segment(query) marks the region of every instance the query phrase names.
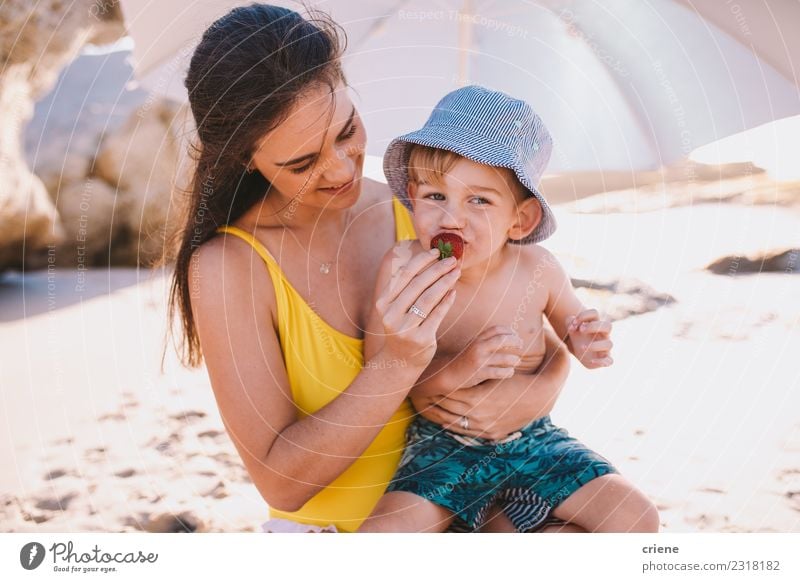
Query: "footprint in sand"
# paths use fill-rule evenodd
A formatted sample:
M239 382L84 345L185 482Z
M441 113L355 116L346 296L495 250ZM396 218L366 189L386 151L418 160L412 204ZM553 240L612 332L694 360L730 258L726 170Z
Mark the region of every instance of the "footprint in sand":
M124 412L118 411L120 412L115 412L104 414L98 417L98 421L124 421L126 418Z
M206 430L197 434L198 438L210 438L216 442L218 442L225 437L225 432L221 430L217 430L211 429L213 430Z
M67 470L63 469L54 469L45 474L43 478L46 481L51 481L57 479L66 475L71 474Z
M128 468L114 473L115 476L120 478L127 479L137 474L136 470L132 468Z
M84 456L86 460L92 463L100 463L105 462L106 458L106 447L97 447L88 449L84 452Z
M35 505L36 508L47 511L63 511L67 510L71 502L78 497L78 492L72 492L56 498L47 498L38 500Z
M228 492L224 482L219 481L216 485L205 493L202 494L203 497L211 497L217 499L221 499L225 498L229 496L229 492Z
M170 419L187 422L193 422L199 419L206 417L206 413L201 411L196 411L190 410L171 415Z
M693 525L699 530L707 530L720 531L729 525L730 520L729 516L700 513L701 514L686 516L683 520L687 523Z
M193 513L189 511L185 511L178 514L158 514L150 516L142 523L138 525L145 531L153 533L192 533L205 531L206 527L202 520Z

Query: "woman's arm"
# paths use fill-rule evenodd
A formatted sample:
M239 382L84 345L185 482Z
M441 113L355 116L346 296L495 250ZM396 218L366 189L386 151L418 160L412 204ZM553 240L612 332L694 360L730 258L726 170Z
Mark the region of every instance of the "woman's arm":
M534 374L516 374L510 378L502 380L489 380L478 386L462 389L445 396L411 396L415 409L425 417L455 432L471 436L479 436L491 439L499 439L522 428L531 421L550 413L568 376L569 370L569 352L551 330L545 330L545 340L547 353L542 367ZM461 422L464 415L469 420L469 430L462 429Z
M442 300L449 288L442 275L448 271L439 264L425 270L436 258L414 257L405 266L402 287L382 292L377 299L382 323L393 327L391 337L371 359L376 364L404 358L409 365L402 368L390 368L380 365L366 366L349 387L327 405L300 420L293 401L271 312L275 299L272 283L262 261L246 247L231 244L223 256L223 245L212 240L205 244L193 256L192 275L196 288L192 289L191 302L210 379L223 421L257 489L271 506L287 511L298 510L313 496L339 476L369 445L400 405L433 353L426 353L432 336L434 351L438 315L435 310L447 309L453 300ZM433 302L428 311L432 315L423 323L406 314L405 302Z

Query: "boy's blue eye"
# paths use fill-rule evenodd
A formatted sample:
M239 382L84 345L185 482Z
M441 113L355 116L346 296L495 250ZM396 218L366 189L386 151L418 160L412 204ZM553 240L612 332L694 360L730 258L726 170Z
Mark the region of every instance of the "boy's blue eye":
M481 205L486 205L491 204L489 200L483 197L479 197L477 196L472 199L472 200L476 202L476 204Z
M425 195L425 199L426 198L439 201L444 200L444 197L445 198L443 194L436 192L435 192Z

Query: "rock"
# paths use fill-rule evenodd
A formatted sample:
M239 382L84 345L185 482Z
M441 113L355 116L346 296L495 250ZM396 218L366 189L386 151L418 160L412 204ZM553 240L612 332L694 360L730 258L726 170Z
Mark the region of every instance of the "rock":
M101 180L93 178L88 178L82 181L71 184L61 191L58 200L58 209L62 224L66 234L59 248L59 266L79 266L88 267L100 263L108 265L108 249L116 240L128 238L126 234L121 231L119 214L126 210L117 206L117 190Z
M175 225L167 225L170 206L173 202L175 175L179 159L179 139L176 133L174 120L181 114L178 106L169 100L163 99L145 105L132 115L120 131L104 138L92 169L95 175L118 189L119 204L124 210L120 215L120 227L130 235L127 242L129 255L138 258L138 264L148 265L162 257L165 233Z
M116 0L44 0L33 5L25 0L5 0L0 17L0 173L3 177L0 187L0 271L11 268L39 268L47 266L49 246L59 242L64 234L54 207L41 180L30 171L23 155L23 131L33 112L33 102L53 86L61 69L74 58L85 43L93 41L109 42L124 35L121 13Z
M572 282L574 287L578 290L578 295L588 295L586 301L597 306L598 310L614 321L635 315L647 313L676 302L675 298L668 294L659 292L640 281L635 279L618 279L606 281L595 281L573 278Z
M723 257L708 265L706 269L716 274L733 276L743 274L749 274L770 272L787 274L800 273L800 249L795 248L782 251L772 251L756 256L749 257L736 255Z
M17 155L0 151L0 174L3 178L0 182L0 271L7 269L24 269L46 268L49 250L64 239L65 234L55 209L40 179L28 171L27 166ZM3 110L3 89L0 87L0 111Z
M46 164L40 161L37 165L41 168L37 173L44 184L53 202L58 203L66 187L73 184L82 182L87 178L89 167L89 157L72 151L62 152L58 154L52 154ZM71 150L76 149L72 146Z

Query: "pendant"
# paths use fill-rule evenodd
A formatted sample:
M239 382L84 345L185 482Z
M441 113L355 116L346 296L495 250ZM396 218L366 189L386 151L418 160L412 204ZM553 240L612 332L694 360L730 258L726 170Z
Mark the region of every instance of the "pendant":
M320 266L320 273L327 275L330 271L331 265L331 263L327 262L329 263L322 263Z

